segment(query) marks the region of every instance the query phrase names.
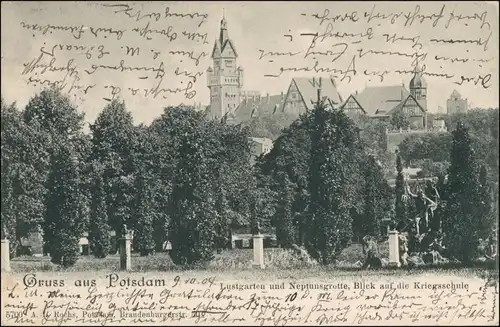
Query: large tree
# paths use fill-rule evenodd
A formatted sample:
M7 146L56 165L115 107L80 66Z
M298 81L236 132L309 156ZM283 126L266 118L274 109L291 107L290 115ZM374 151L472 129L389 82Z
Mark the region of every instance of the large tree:
M292 244L296 243L298 230L294 223L294 218L292 210L294 196L292 184L289 179L286 172L280 170L276 179L278 184L277 187L277 202L274 226L276 226L276 237L279 245L286 248L290 248Z
M252 172L250 164L250 144L248 140L248 129L239 125L231 126L222 121L209 121L204 115L189 108L170 108L163 123L165 127L169 126L170 144L176 151L173 185L170 200L170 236L172 240L171 256L176 264L191 264L205 262L211 259L214 249L219 250L230 246L231 228L250 224L252 196Z
M78 259L80 255L79 250L79 240L83 236L84 230L87 225L86 218L86 199L81 189L82 185L77 153L71 145L61 145L54 152L51 157L51 164L47 187L48 195L46 200L45 223L44 229L46 241L46 247L51 256L51 262L67 267L73 265Z
M59 191L47 187L49 170L55 174L53 165L62 160L69 151L74 159L75 168L79 185L73 191L72 196L82 201L82 213L84 222L88 221L88 179L80 177L80 173L84 168L85 162L84 158L88 155L88 140L83 133L84 116L71 101L68 97L55 88L48 88L31 98L23 112L23 119L32 141L26 143L22 151L25 161L24 175L19 175L18 184L24 196L20 200L31 202L26 207L31 209L40 208L40 203L45 203L34 217L44 215L46 224L47 212L52 209L46 206L47 198L58 196L50 193ZM36 224L30 224L21 228L26 232L39 230L43 223L39 220ZM44 235L44 239L47 244L50 242L49 235ZM42 229L47 230L46 226Z
M156 202L157 198L156 193L160 191L158 183L160 183L158 166L156 162L158 135L146 127L141 125L137 129L137 133L136 143L134 147L134 190L135 194L132 203L132 222L134 226L134 249L144 256L153 254L157 247L155 243L154 233L155 223L159 218L160 212L159 203Z
M103 168L103 179L106 198L107 213L110 227L119 235L121 231L123 224L127 224L130 229L133 227L133 223L129 221L131 218L131 211L134 194L134 174L133 155L136 132L131 114L126 108L124 102L114 100L103 109L96 120L94 124L90 126L92 133L92 154L90 160L98 162Z
M212 164L214 191L217 195L216 205L217 217L217 226L218 234L216 244L216 249L226 248L230 246L232 229L249 226L250 222L251 208L251 204L249 200L252 196L252 183L248 182L252 180L252 168L250 162L251 155L249 137L249 129L240 125L229 125L223 122L212 121L207 123L212 136L209 148L213 149L210 155L213 159Z
M398 231L405 227L408 222L407 212L406 208L406 204L404 200L405 190L405 182L403 172L403 168L400 155L398 152L396 160L396 168L397 172L395 190L395 221Z
M216 197L213 191L210 170L213 162L209 155L210 151L216 151L207 146L210 142L210 132L204 128L205 122L204 118L201 114L190 109L180 108L184 120L178 127L177 133L180 137L179 157L177 164L170 204L171 219L170 228L170 233L172 241L172 248L170 255L174 263L182 265L190 265L208 261L212 259L215 245L215 228L217 224Z
M311 220L309 226L307 245L313 257L324 264L329 264L333 262L338 254L347 246L352 237L352 218L350 214L355 198L355 177L358 172L357 154L360 150L359 136L353 122L340 110L326 110L326 105L319 100L312 112L313 120L313 126L311 136L311 151L310 180L309 186L311 197L309 209Z
M16 227L18 224L18 219L23 222L27 217L23 217L19 219L20 210L19 203L20 189L16 185L22 163L19 148L22 144L23 140L26 136L23 132L23 123L21 119L19 111L16 109L15 104L7 105L2 98L1 101L1 188L1 202L2 238L6 235L10 243L10 255L15 257L18 243Z
M283 230L277 217L290 210L292 225L286 229L290 234L296 236L292 243L304 245L308 217L309 191L309 165L311 146L310 132L311 120L310 115L303 115L290 126L284 129L283 133L274 143L270 153L258 159L256 165L257 186L262 197L260 209L264 209L260 215L263 219L264 225L271 224L278 232ZM291 195L291 209L287 209L289 200ZM280 244L284 246L290 246L290 242Z
M447 211L447 216L443 223L443 228L447 236L446 241L448 250L451 256L465 263L470 263L477 254L479 239L483 232L485 224L484 220L487 219L481 209L481 186L479 178L479 169L472 146L472 142L467 129L463 124L459 122L455 131L453 131L453 144L451 152L451 163L449 173Z
M480 235L483 239L488 238L492 227L494 226L496 218L492 210L493 206L492 203L494 198L491 186L492 183L489 180L488 175L488 171L485 165L481 165L479 173L479 182L480 186L479 193L480 199L479 206L477 211L477 215L480 222L479 226Z
M89 241L90 249L93 255L98 258L104 258L111 252L111 244L110 233L111 229L108 223L106 201L105 203L106 196L104 186L104 182L102 176L103 172L99 164L96 164L93 171L93 181L91 189L91 202L90 211L89 234Z
M361 196L363 200L362 204L363 208L361 215L356 215L356 226L352 228L361 236L368 235L379 236L380 232L381 223L384 218L388 218L391 207L391 191L386 179L384 177L383 172L375 157L370 155L366 157L363 163L361 172L362 180Z

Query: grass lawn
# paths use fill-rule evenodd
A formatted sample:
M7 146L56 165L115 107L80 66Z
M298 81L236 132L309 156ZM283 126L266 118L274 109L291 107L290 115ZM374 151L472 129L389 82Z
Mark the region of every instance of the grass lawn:
M457 265L449 264L445 266L428 266L410 270L406 269L383 269L382 271L362 270L354 265L358 261L364 261L361 244L353 244L342 252L336 265L328 267L319 266L313 263L301 261L290 252L279 248L271 248L265 249L265 261L266 267L263 276L268 272L273 271L274 278L278 275L285 277L293 276L292 271L304 276L313 272L315 276L322 274L328 275L333 273L338 274L386 274L390 275L403 273L408 274L426 271L456 270L468 274L479 270L474 268L462 268ZM65 269L51 263L49 257L20 257L12 259L11 264L13 273L39 272L43 271L62 272L116 271L120 271L120 261L118 255L112 255L102 259L97 259L91 256L82 256L73 267ZM252 271L253 251L252 249L227 250L215 255L214 259L207 266L193 269L218 272L227 271L234 275L238 272ZM132 253L132 270L136 272L159 271L184 271L181 267L175 266L167 253L156 253L155 255L143 257ZM381 243L379 247L382 257L388 258L388 249L387 242Z
M242 269L251 268L253 259L253 249L234 249L232 250L226 250L221 253L217 254L210 264L205 269L217 270L226 269ZM287 269L294 268L305 268L315 266L312 264L299 261L291 252L278 248L266 248L264 251L266 267ZM132 265L134 271L147 271L151 270L155 271L178 270L166 252L162 252L151 256L142 257L134 253L132 255ZM66 270L73 271L87 271L91 270L96 271L102 270L107 271L118 271L120 266L119 255L111 255L103 259L98 259L91 256L81 256L77 263L72 267ZM14 271L26 272L31 271L51 271L60 270L57 266L52 264L49 257L37 257L23 256L11 259L11 266ZM364 257L362 253L362 248L360 244L353 244L345 249L339 257L339 262L341 266L351 266L358 261L363 261ZM380 244L380 249L383 257L388 257L388 249L387 242Z

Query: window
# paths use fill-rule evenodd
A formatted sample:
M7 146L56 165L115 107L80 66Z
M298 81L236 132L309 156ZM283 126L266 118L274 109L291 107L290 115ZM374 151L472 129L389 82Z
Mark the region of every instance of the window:
M226 60L225 64L226 62L226 67L232 67L233 65L233 61L231 60Z

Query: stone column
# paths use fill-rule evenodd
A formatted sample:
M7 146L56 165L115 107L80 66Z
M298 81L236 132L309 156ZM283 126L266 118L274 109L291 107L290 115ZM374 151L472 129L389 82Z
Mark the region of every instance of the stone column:
M265 268L264 261L264 255L263 240L264 236L261 233L253 235L253 248L254 258L253 267L256 268L264 269Z
M9 240L5 238L1 240L1 271L4 272L8 272L11 270L10 263L10 255Z
M397 230L393 230L389 232L389 265L392 266L398 267L400 266L399 253L399 234Z
M131 235L125 233L125 237L120 238L120 269L123 271L127 271L131 270Z

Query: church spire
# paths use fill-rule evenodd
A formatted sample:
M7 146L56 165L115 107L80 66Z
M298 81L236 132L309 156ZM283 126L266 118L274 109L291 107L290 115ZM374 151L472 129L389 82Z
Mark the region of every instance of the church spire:
M222 47L228 38L227 26L227 22L225 18L225 11L223 8L223 14L221 22L220 33L220 39L221 47Z

